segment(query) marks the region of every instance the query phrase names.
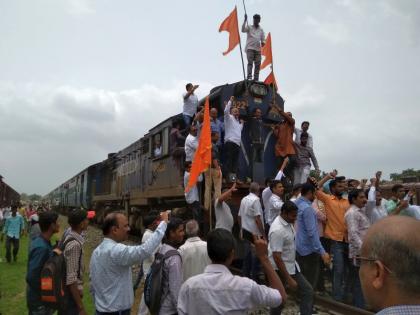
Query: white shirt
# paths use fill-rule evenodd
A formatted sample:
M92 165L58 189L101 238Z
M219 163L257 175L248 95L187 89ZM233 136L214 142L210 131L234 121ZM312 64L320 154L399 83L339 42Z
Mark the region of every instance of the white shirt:
M194 116L197 110L198 104L198 99L196 95L195 94L191 94L186 100L185 97L187 94L188 93L184 93L183 96L183 103L184 101L183 108L183 114L192 117Z
M192 204L195 201L199 201L199 195L197 185L194 185L189 191L184 193L186 201L188 204ZM185 171L184 176L184 187L185 189L188 185L190 174L189 172ZM200 182L202 181L202 174L200 174L197 181Z
M197 149L198 145L198 141L197 136L194 136L190 134L188 134L188 135L185 142L185 148L184 146L186 157L185 161L192 161L194 157L194 155Z
M155 253L156 253L161 245L160 243L159 245L153 252L151 256L144 259L143 262L143 268L144 274L147 274L154 260ZM146 229L142 237L141 243L143 244L153 235L153 231L149 229Z
M259 197L251 192L241 200L240 208L238 214L241 218L241 222L242 228L249 232L258 236L263 236L257 225L255 221L255 217L260 216L262 223L263 219L263 214L261 206Z
M372 224L388 215L385 204L386 204L387 200L383 198L382 197L381 203L378 207L376 204L376 188L375 186L371 186L369 190L368 197L368 202L366 205L367 212L369 216L370 222Z
M232 233L232 228L234 223L233 218L230 207L224 201L221 203L218 202L218 199L216 199L215 204L215 208L216 224L215 228L222 228L227 230Z
M281 207L282 207L284 203L280 197L273 193L269 200L268 205L267 225L268 223L270 226L275 219L280 213Z
M279 215L273 222L270 228L268 236L269 242L268 246L269 258L274 269L279 270L274 260L273 256L273 252L281 252L281 257L289 274L293 276L296 272L296 268L300 269L299 268L295 260L296 252L295 235L295 231L292 225L288 223Z
M232 103L233 102L229 101L226 106L224 112L225 137L225 142L232 142L238 145L239 147L241 144L241 134L243 126L238 119L236 119L231 113L230 115L230 110Z
M205 268L204 273L193 277L189 279L182 285L178 299L178 314L185 314L194 315L198 314L213 315L238 315L246 314L248 310L263 306L273 308L281 304L282 298L278 290L270 288L264 285L259 285L254 281L248 278L232 275L226 266L218 264L211 264Z
M162 151L162 147L160 145L158 148L157 146L154 150L154 156L157 157L161 156Z
M91 257L90 266L91 291L93 295L96 309L101 312L115 312L132 308L134 298L131 266L139 262L153 254L153 253L159 245L165 233L167 225L165 222L161 222L151 237L144 244L136 246L130 246L116 242L109 238L105 237L101 244L94 250Z
M242 32L247 33L247 40L245 48L245 51L250 50L248 49L259 51L261 50L261 42L265 42L265 35L263 30L260 25L257 29L254 25L250 25L248 26L244 24L243 24L242 28Z
M261 198L263 203L264 211L264 217L266 223L268 220L268 206L269 200L272 194L270 187L266 187L262 192L262 196Z
M301 144L300 138L303 131L301 129L297 128L294 129L295 138L295 142L299 144ZM308 136L307 144L306 145L311 148L313 149L313 139L311 134L307 132Z
M180 253L182 258L183 274L183 280L185 281L189 278L196 275L204 272L205 267L211 263L210 259L207 252L207 242L203 241L198 237L189 237L182 246L178 249Z

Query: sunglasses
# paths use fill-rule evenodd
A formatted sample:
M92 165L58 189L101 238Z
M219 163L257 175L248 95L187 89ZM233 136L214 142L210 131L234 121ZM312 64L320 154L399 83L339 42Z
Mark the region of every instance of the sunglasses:
M366 257L361 256L357 256L356 258L355 256L355 262L356 266L361 266L361 263L364 261L371 262L380 261L384 267L387 272L391 274L393 274L393 273L389 267L388 267L381 261L379 259Z

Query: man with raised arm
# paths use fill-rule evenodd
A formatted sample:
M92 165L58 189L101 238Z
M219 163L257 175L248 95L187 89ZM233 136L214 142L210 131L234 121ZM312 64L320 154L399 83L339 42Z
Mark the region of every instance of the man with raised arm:
M221 228L225 229L231 233L233 228L234 222L231 210L229 206L226 202L232 198L232 193L236 191L236 183L234 183L230 189L225 189L221 195L215 200L215 210L216 224L215 228Z
M215 229L208 234L207 243L207 251L212 263L206 267L204 273L193 277L189 279L182 285L178 299L178 314L204 314L208 315L225 314L244 314L249 310L259 307L276 307L285 302L287 296L282 283L272 266L268 257L267 242L255 236L253 240L257 256L265 273L269 287L258 284L254 281L245 277L236 276L232 275L228 268L231 264L235 256L234 250L235 246L235 241L233 235L225 229Z
M280 111L283 121L273 127L273 133L276 138L277 136L277 141L275 145L275 150L276 162L277 166L281 166L285 158L289 158L289 162L283 173L293 181L293 172L292 172L295 162L296 156L296 152L294 147L293 136L295 121L292 116L292 113L288 112Z
M260 26L261 17L258 13L253 16L253 25L248 25L246 13L242 27L242 32L247 34L247 40L246 44L245 49L247 56L248 63L247 68L247 79L250 80L252 79L252 71L254 65L254 81L258 81L261 62L261 47L265 45L265 35L263 30Z
M194 92L199 86L200 85L193 85L192 83L188 83L186 86L186 90L187 92L183 94L183 114L182 112L183 117L186 127L190 125L197 110L198 104L198 99Z
M225 139L225 143L224 147L225 153L225 168L223 173L228 180L233 176L236 177L241 143L241 135L243 127L243 121L239 119L239 109L236 107L232 107L233 105L234 98L232 95L224 110Z
M128 219L125 214L118 212L112 212L105 217L102 228L104 238L102 242L93 252L91 257L90 266L91 291L93 295L96 309L96 315L102 315L110 313L116 313L120 315L129 315L134 299L131 267L152 255L160 244L167 228L168 214L166 211L160 214L161 221L157 228L144 244L133 246L122 244L122 242L128 239L128 233L130 230Z
M348 264L348 258L346 254L348 250L347 233L344 216L350 205L348 200L342 197L346 189L345 180L344 176L338 177L336 171L333 171L325 176L318 184L318 188L316 194L317 199L318 199L324 203L327 218L324 236L330 240L331 248L331 252L334 258L333 263L333 281L332 286L333 298L338 301L342 302L344 298L345 287L344 284L344 274L346 267ZM331 194L327 194L322 191L323 184L330 179L329 186Z

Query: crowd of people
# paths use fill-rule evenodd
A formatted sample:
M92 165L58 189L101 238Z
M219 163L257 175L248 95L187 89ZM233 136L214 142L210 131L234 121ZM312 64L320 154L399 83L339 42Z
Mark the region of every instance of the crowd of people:
M231 233L235 221L229 203L236 190L236 182L215 199L216 226L203 240L199 223L193 219L185 221L167 212L152 211L144 217L145 232L140 245L125 245L130 230L128 218L123 212L109 212L102 223L103 241L93 250L89 266L90 289L94 302L97 315L130 314L134 301L132 265L141 264L145 275L156 269L154 257L162 257L161 294L158 314L242 314L249 310L261 307L270 308L270 314L280 314L289 293L295 295L298 301L300 314L314 314L314 292L321 290L323 282L331 271L332 296L335 300L345 302L347 297L352 297L351 303L357 307L383 311L379 314L392 314L397 310L402 314L415 314L420 311L419 235L420 221L410 217L416 207L409 202L414 192L403 193L399 184L393 187L393 196L388 200L382 199L379 187L381 173L377 172L369 184L346 179L333 171L318 181L311 177L293 194L286 195L281 180L274 180L264 189L254 182L250 184L249 194L242 198L237 219L240 229L239 240ZM68 215L69 226L56 247L51 244L51 239L61 228L55 211L35 211L40 234L32 239L28 255L27 290L27 303L30 315L53 314L55 309L43 299L41 274L45 265L53 255L64 256L66 272L63 280L66 290L66 309L59 314L87 314L84 303L83 286L85 232L89 223L88 211L74 208ZM14 206L1 212L6 217L2 233L12 240L26 229L25 220ZM234 276L229 268L237 256L237 251L242 245L245 249L243 261L242 276ZM147 299L142 295L138 315L149 314Z

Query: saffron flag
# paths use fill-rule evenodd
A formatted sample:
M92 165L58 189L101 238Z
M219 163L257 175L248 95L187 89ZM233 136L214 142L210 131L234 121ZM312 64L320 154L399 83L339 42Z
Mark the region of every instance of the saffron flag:
M260 67L260 69L263 69L270 64L272 64L273 60L272 59L272 50L271 37L271 33L268 33L265 43L261 50L261 55L265 56L264 60Z
M274 86L277 91L278 87L277 84L273 71L271 71L267 78L264 81L265 84L270 85L274 85Z
M185 191L188 192L191 188L195 186L198 178L201 173L205 171L210 167L211 163L211 152L212 148L211 135L210 121L209 106L209 97L206 98L204 113L204 119L200 135L198 146L193 159L191 168L190 173L189 181Z
M227 50L228 51L223 52L223 56L227 54L231 51L238 45L240 40L238 22L236 5L235 8L230 14L221 24L219 28L219 32L225 31L229 32L229 46Z

